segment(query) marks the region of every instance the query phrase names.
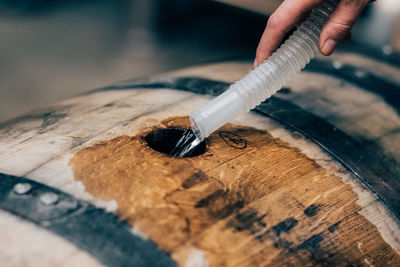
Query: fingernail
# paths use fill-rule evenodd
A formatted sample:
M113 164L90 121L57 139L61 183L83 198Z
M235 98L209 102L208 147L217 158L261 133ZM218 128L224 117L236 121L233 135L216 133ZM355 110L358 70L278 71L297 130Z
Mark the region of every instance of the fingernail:
M336 47L338 43L337 41L332 39L328 39L324 44L322 47L321 51L323 54L328 56L328 55L332 54Z
M256 57L253 64L253 68L256 68L257 66L257 59Z

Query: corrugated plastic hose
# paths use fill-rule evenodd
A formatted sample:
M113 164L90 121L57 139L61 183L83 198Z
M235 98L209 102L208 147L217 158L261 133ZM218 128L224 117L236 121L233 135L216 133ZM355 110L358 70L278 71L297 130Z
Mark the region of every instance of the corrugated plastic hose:
M325 1L317 7L313 9L310 15L279 49L275 52L266 60L248 74L230 86L229 89L190 115L192 130L197 137L202 140L240 114L247 112L255 107L275 93L297 73L301 71L316 55L319 51L319 39L321 31L337 4L339 0Z

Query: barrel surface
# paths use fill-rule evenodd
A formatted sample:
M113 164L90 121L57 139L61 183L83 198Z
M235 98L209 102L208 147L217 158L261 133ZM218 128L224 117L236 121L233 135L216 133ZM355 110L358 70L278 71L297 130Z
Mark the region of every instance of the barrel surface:
M398 66L383 61L352 54L352 59L342 53L331 59L319 59L270 100L257 107L254 112L242 115L210 136L204 154L189 158L170 157L149 147L146 136L164 129L189 127L188 114L227 88L228 84L245 74L252 66L247 62L231 62L196 67L146 79L135 80L96 90L0 125L0 172L12 176L2 175L0 186L0 208L7 210L0 213L0 224L11 229L10 224L18 225L21 241L8 234L0 240L0 247L11 246L13 250L0 250L1 266L21 265L30 260L33 266L51 265L64 257L66 266L73 266L78 259L87 262L87 266L145 264L148 258L157 259L160 264L171 265L165 255L181 266L281 266L285 265L400 266L400 106L396 97L400 92ZM43 189L58 195L58 200L43 207L43 203L26 207L26 203L43 202ZM37 240L40 232L42 236L43 247L24 249L28 240ZM15 187L18 182L33 185L32 190L20 195ZM32 260L39 251L56 251L47 258ZM103 246L79 237L83 229ZM45 220L35 214L54 214L53 208L61 213ZM131 243L137 252L123 257ZM76 201L78 205L66 206L66 200ZM374 73L373 65L385 66ZM112 240L112 233L118 233L116 240Z

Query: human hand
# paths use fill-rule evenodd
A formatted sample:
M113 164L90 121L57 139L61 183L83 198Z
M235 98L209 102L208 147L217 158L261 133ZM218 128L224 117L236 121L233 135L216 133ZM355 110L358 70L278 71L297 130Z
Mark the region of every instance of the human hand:
M266 27L259 43L256 54L256 58L254 63L255 68L271 55L278 47L286 33L305 18L312 9L324 0L285 0L274 13L270 16ZM320 36L319 45L321 53L327 56L333 53L338 43L350 35L351 29L358 18L368 3L374 0L341 0L323 28Z

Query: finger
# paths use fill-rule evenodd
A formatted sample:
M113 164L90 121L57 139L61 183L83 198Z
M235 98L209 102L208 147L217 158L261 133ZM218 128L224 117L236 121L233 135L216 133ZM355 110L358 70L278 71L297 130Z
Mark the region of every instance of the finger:
M315 6L323 0L306 0L302 1L296 0L285 0L279 7L270 17L264 32L259 43L256 54L255 67L261 63L273 53L276 49L278 47L284 36L298 21L305 14L311 10Z
M366 6L370 0L342 0L338 5L321 32L320 40L319 44L321 53L325 55L329 55L333 53L338 43L344 39L350 33L351 29L359 16Z

